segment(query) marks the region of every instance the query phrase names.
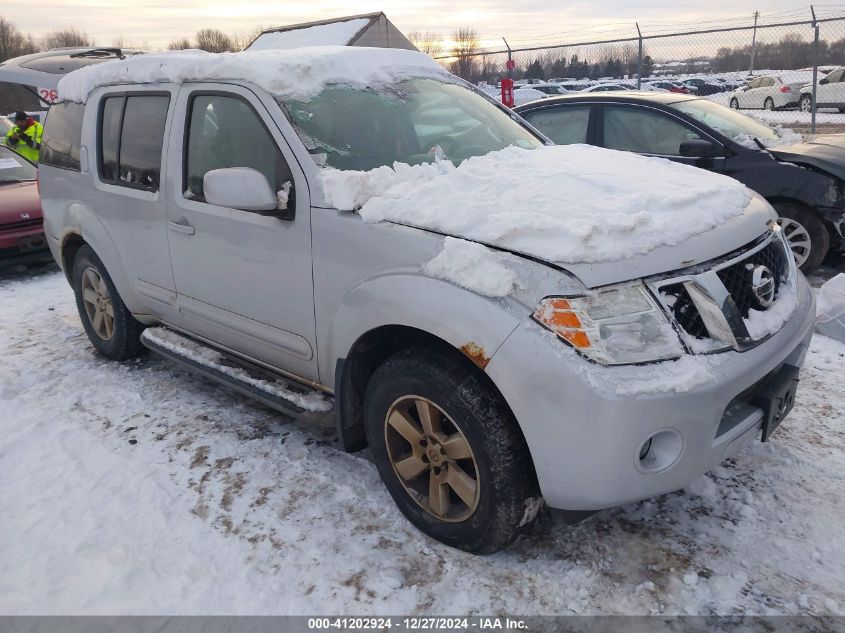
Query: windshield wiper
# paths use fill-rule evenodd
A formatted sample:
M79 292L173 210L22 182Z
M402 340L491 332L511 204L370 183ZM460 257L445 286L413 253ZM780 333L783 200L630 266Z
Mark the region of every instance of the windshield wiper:
M753 139L754 141L761 150L766 151L769 149L755 136Z

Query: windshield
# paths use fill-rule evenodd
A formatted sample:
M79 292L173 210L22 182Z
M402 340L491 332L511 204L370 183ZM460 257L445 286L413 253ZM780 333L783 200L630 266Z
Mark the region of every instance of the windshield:
M740 143L756 138L765 144L769 142L777 142L782 140L775 130L751 117L714 102L704 99L697 99L670 104L676 109L711 127L725 136Z
M456 164L470 157L483 155L513 145L530 150L542 145L539 139L491 102L464 86L430 79L410 79L388 87L379 89L344 86L330 86L308 102L280 101L280 105L318 164L345 170L369 170L396 162L415 164L432 161L437 157L447 158Z
M36 168L26 160L11 150L4 148L0 148L0 184L8 182L14 182L28 180L35 180L36 176Z

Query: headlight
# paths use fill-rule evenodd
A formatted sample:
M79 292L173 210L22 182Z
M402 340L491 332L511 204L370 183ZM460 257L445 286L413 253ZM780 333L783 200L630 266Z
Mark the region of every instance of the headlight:
M604 365L616 365L640 363L678 358L684 354L684 350L676 333L665 316L641 282L598 291L585 296L568 298L558 297L549 297L540 302L532 317L588 358Z

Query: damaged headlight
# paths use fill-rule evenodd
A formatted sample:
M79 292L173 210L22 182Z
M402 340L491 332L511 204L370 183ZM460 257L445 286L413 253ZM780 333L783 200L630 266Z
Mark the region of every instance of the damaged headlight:
M549 297L540 302L533 315L534 320L550 330L586 357L603 365L615 365L632 364L679 358L685 353L678 336L659 307L641 282L601 290L579 297Z

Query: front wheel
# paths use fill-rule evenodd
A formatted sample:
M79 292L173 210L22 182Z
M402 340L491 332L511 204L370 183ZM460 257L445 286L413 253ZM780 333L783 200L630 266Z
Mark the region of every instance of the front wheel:
M730 100L730 107L733 109L739 109L739 106L738 101L735 97Z
M812 272L822 263L830 247L830 236L823 222L815 212L793 203L787 202L780 202L773 205L779 216L778 222L791 249L798 266L806 274Z
M773 99L769 97L765 99L764 104L764 109L770 111L774 110L774 103Z
M510 410L481 374L459 359L424 348L411 348L398 353L383 363L372 376L365 398L365 423L368 442L381 477L401 512L420 530L445 544L477 554L492 553L511 543L523 528L532 521L541 503L528 449Z
M799 103L799 107L800 111L804 112L808 112L808 113L812 111L812 97L809 95L802 95Z
M79 315L87 335L92 344L99 353L112 360L124 360L138 355L142 349L139 337L145 327L133 317L121 299L101 260L88 245L81 247L74 258L72 280Z

